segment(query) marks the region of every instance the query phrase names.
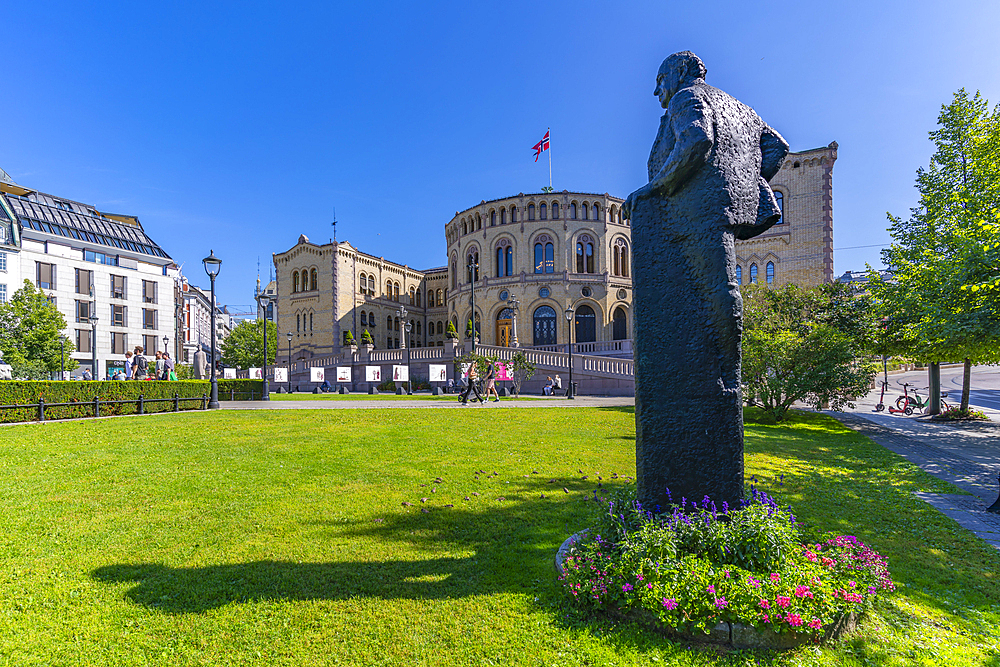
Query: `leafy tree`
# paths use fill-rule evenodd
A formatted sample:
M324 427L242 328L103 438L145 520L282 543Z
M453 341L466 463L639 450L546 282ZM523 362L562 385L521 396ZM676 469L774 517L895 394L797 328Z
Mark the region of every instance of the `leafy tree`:
M524 381L531 378L534 374L536 369L534 364L530 363L523 352L518 351L513 356L510 362L508 362L508 369L513 378L513 387L515 396L519 396L522 385Z
M742 373L745 397L750 402L756 402L776 421L782 420L794 402L827 403L834 409L839 409L867 393L876 370L873 364L860 361L872 336L866 332L871 316L858 321L850 316L850 312L864 310L863 301L855 301L850 291L839 285L830 285L806 290L792 285L772 289L764 285L755 284L744 288L744 324Z
M245 320L239 323L229 334L221 344L222 354L222 362L225 366L243 369L261 367L263 363L263 322L267 324L268 363L273 365L277 348L277 328L275 323L261 319L259 320Z
M916 183L921 198L907 220L889 215L893 245L883 252L883 261L894 275L891 280L872 280L872 291L882 315L890 320L901 345L910 355L930 361L964 360L966 368L960 409L967 411L972 364L1000 362L1000 244L996 243L1000 217L1000 106L990 110L988 103L978 92L972 97L962 88L950 104L944 105L938 119L938 128L929 135L936 148L928 169L918 169Z
M64 349L60 343L60 335L67 325L65 319L55 306L49 302L44 293L33 285L30 280L25 280L22 286L6 304L0 304L0 348L6 361L13 367L15 376L46 380L48 373L59 371L62 359L67 370L75 369L79 364L69 356L76 350L74 344L67 338Z

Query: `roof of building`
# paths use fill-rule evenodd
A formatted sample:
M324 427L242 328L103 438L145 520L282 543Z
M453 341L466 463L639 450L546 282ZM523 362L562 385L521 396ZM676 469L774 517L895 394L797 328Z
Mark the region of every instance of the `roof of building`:
M89 206L33 191L28 194L21 194L6 186L2 190L7 194L12 210L24 228L56 236L165 259L171 258L145 233L137 217L118 214L100 212Z

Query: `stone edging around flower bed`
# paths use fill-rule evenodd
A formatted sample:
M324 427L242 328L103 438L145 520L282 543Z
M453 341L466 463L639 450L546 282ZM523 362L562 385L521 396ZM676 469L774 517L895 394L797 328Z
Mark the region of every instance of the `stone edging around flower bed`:
M745 624L724 622L716 625L707 635L681 632L662 625L656 617L649 613L635 612L624 614L617 612L619 616L646 624L675 637L692 641L720 644L736 649L753 648L788 649L814 642L812 635L794 632L776 633L769 629L761 630ZM857 615L853 612L836 621L824 634L823 641L834 639L854 630L857 624ZM563 564L570 551L587 534L586 529L571 536L564 541L557 552L555 559L556 573L563 574Z

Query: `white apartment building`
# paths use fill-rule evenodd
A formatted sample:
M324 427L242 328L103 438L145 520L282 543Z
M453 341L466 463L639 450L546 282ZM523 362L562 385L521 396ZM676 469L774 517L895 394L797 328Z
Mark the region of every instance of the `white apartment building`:
M64 333L77 347L72 356L80 365L80 371L89 367L96 347L97 377L105 377L124 365L124 353L141 344L148 354L167 348L174 335L174 284L180 273L175 263L145 232L137 217L102 212L91 206L17 185L4 173L0 173L0 270L0 285L5 285L6 299L21 287L23 279L29 279L48 296L64 316L68 325Z

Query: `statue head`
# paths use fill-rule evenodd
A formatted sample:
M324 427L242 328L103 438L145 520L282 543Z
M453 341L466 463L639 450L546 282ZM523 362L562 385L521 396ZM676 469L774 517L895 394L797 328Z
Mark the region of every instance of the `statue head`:
M666 108L674 94L685 86L705 78L707 70L699 57L690 51L682 51L674 54L666 58L660 66L657 76L657 84L654 93L660 100L662 108Z

